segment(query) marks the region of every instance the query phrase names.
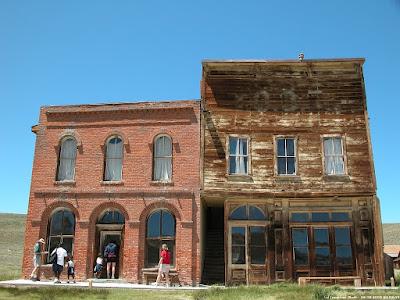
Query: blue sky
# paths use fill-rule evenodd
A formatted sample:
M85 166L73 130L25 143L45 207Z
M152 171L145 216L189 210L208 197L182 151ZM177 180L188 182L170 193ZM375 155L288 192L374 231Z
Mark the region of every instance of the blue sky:
M378 187L384 222L400 222L399 197L396 189L399 182L400 160L397 156L400 146L399 122L400 102L399 92L400 80L400 0L368 1L184 1L30 1L0 0L0 96L2 116L0 156L1 160L0 185L0 212L26 213L27 209L35 137L30 131L30 126L36 124L40 105L119 102L145 100L195 99L200 97L201 59L296 59L299 52L303 50L307 58L366 57L364 72Z

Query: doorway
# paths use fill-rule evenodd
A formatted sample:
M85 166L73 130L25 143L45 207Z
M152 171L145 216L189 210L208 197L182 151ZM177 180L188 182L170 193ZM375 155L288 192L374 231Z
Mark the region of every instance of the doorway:
M100 216L97 222L96 227L96 237L94 247L94 262L99 254L104 255L104 251L106 247L110 242L114 242L117 246L117 257L115 273L115 278L120 279L122 274L123 266L123 251L124 229L125 219L122 213L117 210L113 209L107 209ZM104 256L103 263L103 268L99 278L106 279L107 277L107 270L106 259Z
M100 230L99 249L101 254L104 255L104 251L106 247L110 242L114 242L117 246L118 255L117 253L118 261L116 265L115 276L116 279L120 278L119 273L122 261L121 256L122 258L122 240L121 235L122 237L122 231L120 230L116 231L102 230L101 232ZM107 278L107 271L106 264L104 261L104 266L100 278Z

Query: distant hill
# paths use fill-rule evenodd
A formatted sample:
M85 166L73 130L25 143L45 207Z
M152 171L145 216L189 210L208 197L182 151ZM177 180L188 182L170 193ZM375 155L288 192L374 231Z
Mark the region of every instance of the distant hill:
M16 214L0 213L0 249L3 249L0 252L0 280L20 276L22 257L26 214ZM389 223L383 224L384 244L400 244L400 223Z
M0 213L0 280L5 279L18 277L20 276L21 268L22 257L26 215L22 214L12 214Z
M384 240L384 244L390 245L393 244L400 244L400 223L386 223L388 224L383 224L383 230Z

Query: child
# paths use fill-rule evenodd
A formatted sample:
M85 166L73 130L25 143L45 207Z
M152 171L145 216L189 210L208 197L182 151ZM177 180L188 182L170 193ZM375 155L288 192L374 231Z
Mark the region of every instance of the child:
M75 278L74 263L72 259L72 255L70 255L68 256L67 267L67 274L68 276L67 283L69 283L70 276L72 276L73 282L74 283L76 283Z
M94 275L97 277L95 278L100 278L103 266L103 258L101 253L98 253L98 255L96 259L96 265L94 269Z

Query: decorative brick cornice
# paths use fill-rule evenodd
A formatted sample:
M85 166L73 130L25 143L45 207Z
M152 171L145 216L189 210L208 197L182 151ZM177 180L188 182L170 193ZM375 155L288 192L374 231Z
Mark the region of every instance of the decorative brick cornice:
M146 200L149 198L149 200L162 197L164 198L187 197L191 197L196 193L192 190L181 189L169 190L145 190L137 189L115 188L111 191L97 190L71 190L73 189L66 190L62 190L51 188L46 189L39 189L34 192L35 196L41 197L46 196L51 196L60 197L64 199L71 197L75 199L81 197L100 197L109 198L112 196L113 198L118 197L134 196Z

